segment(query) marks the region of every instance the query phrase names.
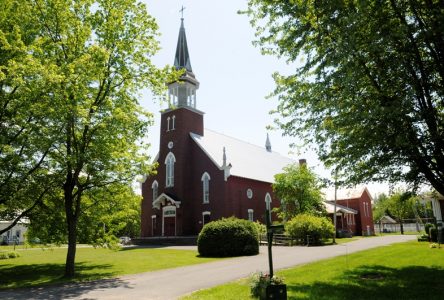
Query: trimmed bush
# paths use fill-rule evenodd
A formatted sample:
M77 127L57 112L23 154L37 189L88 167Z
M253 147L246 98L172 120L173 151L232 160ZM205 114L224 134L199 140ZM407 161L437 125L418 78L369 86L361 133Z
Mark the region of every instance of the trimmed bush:
M10 252L0 252L0 260L5 259L11 258L15 258L20 256L19 253L12 251L8 251Z
M232 217L211 222L205 225L199 235L197 241L199 255L207 257L227 257L249 255L255 255L259 253L258 231L256 226L253 222Z
M333 237L334 233L334 227L331 221L327 218L323 217L319 217L307 214L299 214L293 218L285 224L285 230L286 234L303 244L308 244L307 236L310 236L310 244L319 245L321 244L323 240Z

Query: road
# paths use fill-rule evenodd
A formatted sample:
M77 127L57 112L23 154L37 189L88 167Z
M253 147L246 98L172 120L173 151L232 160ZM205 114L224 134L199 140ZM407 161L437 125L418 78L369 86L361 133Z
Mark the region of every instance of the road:
M83 283L74 283L41 287L0 291L0 299L46 299L50 300L61 299L129 299L133 300L140 299L174 299L200 289L204 289L248 276L257 271L268 271L267 247L261 246L259 255L255 256L232 258L208 263L165 270L123 276L116 278ZM416 236L406 235L404 236L389 236L366 238L340 245L336 245L317 247L273 247L273 258L275 270L347 254L368 249L416 239ZM184 249L195 249L195 247L174 247Z

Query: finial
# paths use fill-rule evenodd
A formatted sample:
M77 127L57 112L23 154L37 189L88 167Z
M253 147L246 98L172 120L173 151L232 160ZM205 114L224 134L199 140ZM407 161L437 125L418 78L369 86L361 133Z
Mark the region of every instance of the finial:
M268 152L272 152L271 143L269 138L269 134L267 132L266 144L265 142L265 147Z
M227 166L226 165L226 149L227 148L223 147L223 167Z
M183 13L186 8L182 5L181 9L178 11L181 12L181 19L183 22L184 16L183 18Z

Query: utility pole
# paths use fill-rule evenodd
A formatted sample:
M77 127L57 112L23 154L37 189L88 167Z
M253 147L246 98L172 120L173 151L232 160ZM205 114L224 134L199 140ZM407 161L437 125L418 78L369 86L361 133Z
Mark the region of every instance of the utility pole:
M337 224L337 218L336 214L337 210L337 168L335 169L334 182L334 217L333 215L334 223L334 229L333 244L336 244L336 240Z

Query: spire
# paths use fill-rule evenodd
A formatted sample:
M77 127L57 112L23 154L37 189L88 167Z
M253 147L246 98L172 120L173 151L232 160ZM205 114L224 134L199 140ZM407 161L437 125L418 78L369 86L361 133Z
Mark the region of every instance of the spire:
M226 155L226 149L227 148L223 147L223 163L222 167L226 167L226 158L227 160Z
M272 152L271 144L270 142L269 135L267 132L266 144L265 142L265 147L268 152Z
M185 69L185 71L181 76L178 81L172 82L168 84L169 88L169 96L170 108L185 107L196 109L196 91L199 87L199 83L192 71L188 49L184 25L183 12L183 6L181 10L182 14L181 23L174 62L174 66L177 70L181 70Z
M178 40L174 62L174 65L176 69L186 69L187 72L191 72L192 74L192 71L189 54L188 50L186 37L184 25L184 20L182 16L181 21L181 26L179 32Z

